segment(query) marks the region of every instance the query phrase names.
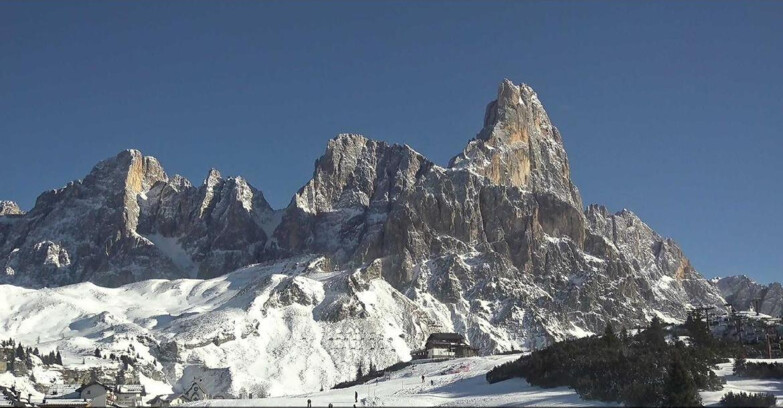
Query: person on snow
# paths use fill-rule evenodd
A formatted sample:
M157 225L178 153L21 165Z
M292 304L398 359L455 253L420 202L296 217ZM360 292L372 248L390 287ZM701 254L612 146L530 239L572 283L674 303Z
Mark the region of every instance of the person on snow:
M311 400L309 399L307 399L307 408L311 408L312 407L311 402Z
M355 391L355 402L358 402L358 391Z

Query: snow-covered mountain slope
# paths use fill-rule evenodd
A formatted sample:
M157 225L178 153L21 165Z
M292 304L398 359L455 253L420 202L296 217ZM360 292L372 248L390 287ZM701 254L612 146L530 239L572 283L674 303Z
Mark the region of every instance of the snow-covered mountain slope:
M145 376L163 379L176 387L188 387L194 376L202 378L212 394L232 396L245 392L281 394L315 389L352 378L358 365L384 367L410 357L410 350L420 344L429 333L415 316L420 313L415 304L381 280L366 281L361 271L322 271L316 258L296 258L273 264L253 266L210 280L151 280L113 288L105 288L85 283L49 289L26 289L0 284L0 296L4 303L0 315L0 332L27 345L36 345L44 354L56 347L63 353L66 366L73 370L87 370L94 365L118 368L119 363L91 358L84 366L79 362L98 348L106 355L120 355L130 348L138 356Z
M581 399L574 390L566 387L544 388L532 386L522 379L516 378L493 384L486 383L485 374L495 366L517 359L520 355L506 355L457 359L448 361L416 364L367 383L347 388L280 397L230 400L209 400L190 403L186 406L256 407L267 406L303 406L309 398L314 406L325 406L330 403L337 407L366 406L472 406L620 406L615 403ZM779 405L783 398L783 382L736 377L733 373L733 361L717 365L716 374L726 382L720 391L701 391L700 395L705 406L720 406L720 400L727 392L770 393L776 396ZM781 362L781 360L750 360L756 362ZM421 382L421 375L425 375L425 382Z
M754 304L754 300L758 299L759 305L759 312L770 316L777 317L783 316L783 287L780 283L776 282L766 285L759 284L748 277L743 275L720 278L711 280L721 292L728 303L732 304L736 310L749 310L755 308Z
M537 95L528 86L502 82L496 100L488 105L483 129L447 167L438 166L408 146L394 145L347 133L333 138L316 164L312 178L281 211L271 209L261 193L240 177L225 178L212 169L199 188L180 176L169 177L157 160L132 149L98 164L86 178L40 196L31 212L0 216L0 277L8 304L0 319L6 332L30 340L40 335L48 348L57 346L78 357L98 344L108 350L138 347L146 357L145 373L180 385L196 376L208 377L215 391L236 395L244 388L279 393L311 389L351 378L358 364L381 367L408 358L432 331L457 331L484 353L539 347L551 341L601 332L608 322L629 328L646 323L654 315L670 320L684 319L688 305L724 306L720 291L697 272L673 240L661 237L629 210L613 213L595 204L583 209L580 194L572 182L562 137L550 122Z
M709 407L714 407L723 406L720 402L721 398L726 394L730 392L737 393L741 392L750 393L770 393L776 396L777 404L774 406L781 406L783 403L783 382L767 379L761 379L741 377L733 374L733 369L734 359L729 359L730 361L718 364L715 373L725 382L722 390L716 391L704 391L700 392L703 405ZM783 363L783 359L747 359L748 362L765 363Z

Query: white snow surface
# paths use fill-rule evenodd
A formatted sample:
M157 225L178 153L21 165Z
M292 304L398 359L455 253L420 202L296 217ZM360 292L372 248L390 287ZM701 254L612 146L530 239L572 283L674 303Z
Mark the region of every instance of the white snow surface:
M63 355L65 365L78 371L100 366L116 367L117 363L91 356L96 347L104 353L120 355L131 348L142 363L163 377L176 392L190 385L194 377L200 378L210 394L230 397L248 393L278 395L310 391L351 379L358 365L384 367L410 358L411 345L419 346L428 332L422 331L411 339L411 302L380 278L364 282L364 286L346 290L345 286L361 280L354 271L323 272L311 256L262 265L254 265L214 279L151 280L108 289L88 283L36 290L0 284L0 333L46 353L57 348ZM0 384L12 386L11 380L0 376ZM332 317L342 313L340 320Z
M783 381L771 379L757 379L740 377L733 374L733 358L730 362L719 364L715 372L720 377L726 380L723 389L719 391L706 391L700 392L704 406L720 406L720 400L727 392L736 392L756 393L769 392L774 394L777 399L777 406L783 406ZM747 359L748 362L772 362L783 363L783 359Z
M319 391L288 396L257 399L209 400L191 403L186 406L226 406L239 407L272 406L305 406L309 398L313 407L323 407L331 403L334 407L370 406L510 406L532 405L549 406L617 406L607 402L582 400L571 388L563 387L545 389L532 386L522 379L513 379L490 385L485 378L485 373L495 366L519 358L519 354L510 355L465 358L446 361L414 364L399 371L388 373L388 376L349 388ZM358 403L354 398L358 392Z

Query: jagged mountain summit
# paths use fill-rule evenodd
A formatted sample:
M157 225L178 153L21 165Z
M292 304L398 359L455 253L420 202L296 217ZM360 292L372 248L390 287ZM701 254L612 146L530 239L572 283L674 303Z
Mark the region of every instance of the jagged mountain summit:
M258 253L263 251L268 237L264 230L274 218L274 212L260 193L240 177L224 179L213 169L201 187L195 187L179 175L169 178L158 161L135 150L128 150L97 164L83 180L74 181L62 188L42 193L30 211L20 216L5 219L0 225L0 255L4 262L4 281L12 284L35 287L60 285L86 281L110 287L147 279L215 276L259 260Z
M573 183L563 141L531 87L502 81L496 99L488 104L482 131L444 168L406 146L371 140L359 135L342 134L329 141L325 154L317 160L312 179L298 191L286 208L274 211L264 199L263 194L240 177L224 178L213 169L198 188L180 176L169 177L158 161L132 149L98 164L84 179L42 194L28 213L0 216L0 282L33 288L88 282L110 287L155 278L214 278L250 264L276 265L274 274L212 309L193 306L199 316L181 317L163 325L135 322L154 343L172 342L175 352L166 357L174 364L212 343L228 354L247 334L265 330L255 315L259 308L264 316L292 313L328 333L346 326L383 333L386 323L397 348L378 358L387 363L403 359L432 331L458 331L484 352L539 346L550 341L602 331L607 321L626 328L644 324L654 315L667 319L684 319L687 305L724 306L720 291L697 272L674 241L661 237L629 210L612 213L597 204L583 208L578 189ZM326 365L338 367L334 379L345 377L361 355L341 356L324 341L315 340ZM175 331L193 340L186 347L170 335ZM403 313L405 321L392 321L383 313ZM220 318L228 310L236 310L235 320ZM315 380L305 379L303 387L313 386ZM176 311L179 317L187 314L188 307ZM383 311L373 299L383 299ZM237 323L236 333L226 326Z

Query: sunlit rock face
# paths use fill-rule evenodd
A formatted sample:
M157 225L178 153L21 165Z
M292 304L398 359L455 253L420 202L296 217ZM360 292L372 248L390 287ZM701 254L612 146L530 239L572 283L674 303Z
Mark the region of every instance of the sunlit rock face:
M582 208L582 202L578 191L571 181L568 160L560 133L551 123L535 91L525 84L517 85L506 79L499 86L497 99L487 106L484 122L484 126L475 139L468 144L462 153L452 159L450 168L464 168L486 177L495 184L512 186L535 192L544 192L552 194L578 208Z

